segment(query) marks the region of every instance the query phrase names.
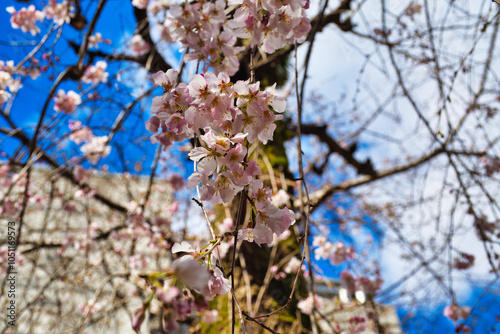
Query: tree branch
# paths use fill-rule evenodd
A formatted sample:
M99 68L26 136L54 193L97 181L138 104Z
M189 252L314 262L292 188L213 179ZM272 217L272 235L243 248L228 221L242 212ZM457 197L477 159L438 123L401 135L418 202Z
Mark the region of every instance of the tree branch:
M357 148L357 144L353 144L347 149L342 148L327 132L327 125L302 124L302 133L305 134L315 135L323 142L328 145L331 154L333 152L338 154L344 158L346 162L353 166L357 170L358 174L362 175L366 175L375 176L376 173L373 167L372 163L370 159L368 159L364 162L360 162L353 156ZM324 164L320 170L315 172L321 173L326 164ZM328 158L329 154L328 154L326 159Z
M381 179L404 172L419 166L431 160L440 154L445 152L445 148L439 147L433 151L409 162L405 164L400 165L377 172L372 175L367 175L354 179L343 182L339 184L326 184L320 189L310 194L310 202L312 207L311 210L312 210L326 200L331 195L336 192L348 190ZM294 205L298 207L300 204L300 199L294 200Z

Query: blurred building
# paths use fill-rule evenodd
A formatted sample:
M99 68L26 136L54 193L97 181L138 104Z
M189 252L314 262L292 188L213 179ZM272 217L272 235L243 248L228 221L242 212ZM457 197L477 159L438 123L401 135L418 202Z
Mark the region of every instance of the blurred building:
M61 176L57 171L37 167L32 170L30 188L31 196L27 204L20 242L17 246L16 283L16 328L7 326L6 312L0 312L0 332L44 334L51 333L135 333L131 327L131 315L142 303L141 290L136 279L141 270L158 270L167 266L166 249L161 254L151 249L139 231L153 231L158 238L166 238L170 229L168 208L174 198L168 182L159 180L154 183L145 212L145 217L153 217L149 223L134 218L134 212L140 208L149 187L149 177L135 177L125 174L94 173L83 177L84 186L78 185ZM23 200L25 183L22 168L8 171L6 177L19 181L0 187L0 255L6 246L7 223L17 217ZM5 259L1 258L0 275L4 284L7 269ZM0 296L2 308L9 302L5 293ZM20 233L20 226L16 222L16 233Z
M342 287L339 280L325 280L315 285L316 292L319 297L319 303L321 306L320 315L316 316L315 320L323 333L355 333L360 334L379 333L382 328L386 334L402 334L398 316L394 307L389 305L371 305L362 291L357 291L354 296L349 296L346 289Z

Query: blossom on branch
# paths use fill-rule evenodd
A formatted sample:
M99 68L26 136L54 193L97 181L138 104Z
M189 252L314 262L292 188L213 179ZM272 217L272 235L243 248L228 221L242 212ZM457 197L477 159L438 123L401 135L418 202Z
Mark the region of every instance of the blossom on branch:
M150 48L150 45L143 39L141 35L137 34L130 39L129 46L131 54L136 56L140 56L145 54L149 52Z
M147 6L149 2L149 0L133 0L132 3L132 5L140 9L145 9Z
M89 37L88 42L88 47L97 49L98 47L98 43L112 44L110 39L105 39L103 38L101 33L98 32L93 35Z
M43 12L48 19L53 19L57 25L61 25L65 23L69 23L71 19L74 15L74 13L72 13L73 7L71 3L65 0L61 3L57 3L57 0L50 0L46 6L43 10Z
M91 83L95 85L96 85L102 82L103 83L107 83L108 73L106 72L105 71L107 67L107 63L104 61L98 61L95 65L91 65L87 67L81 79L84 83Z
M54 100L55 101L54 110L59 112L63 112L67 114L73 113L76 109L76 107L82 103L81 98L79 94L73 91L68 91L67 93L62 89L58 91L58 92Z
M97 163L100 158L108 156L112 148L106 144L108 140L108 136L102 136L100 137L93 137L86 143L80 148L81 152L85 154L90 163Z
M24 33L29 32L34 36L40 32L40 28L36 24L37 21L43 21L45 14L41 11L36 10L35 5L31 5L27 8L22 8L19 10L17 12L13 6L7 7L6 10L12 15L10 20L11 24L14 29L21 29Z

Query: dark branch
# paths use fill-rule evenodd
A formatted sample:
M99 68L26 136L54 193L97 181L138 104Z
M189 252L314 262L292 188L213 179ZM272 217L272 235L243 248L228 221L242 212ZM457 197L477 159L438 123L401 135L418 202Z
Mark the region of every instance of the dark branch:
M368 159L364 162L360 162L353 156L357 148L357 144L353 144L347 149L342 148L327 132L327 125L302 124L302 133L305 134L315 135L323 142L329 146L330 153L336 153L343 157L345 161L354 167L360 175L368 175L375 176L376 174L370 159ZM315 172L321 172L326 165L326 163L324 163L320 170ZM326 158L326 160L328 159L329 153Z

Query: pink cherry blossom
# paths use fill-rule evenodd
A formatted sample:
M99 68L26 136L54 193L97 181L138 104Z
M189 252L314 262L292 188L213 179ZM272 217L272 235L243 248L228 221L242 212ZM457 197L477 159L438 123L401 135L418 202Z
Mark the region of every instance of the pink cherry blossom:
M228 20L225 14L226 4L224 0L218 0L214 3L208 2L202 4L198 3L192 3L186 4L182 7L178 5L171 6L169 11L170 15L165 20L160 30L162 39L169 42L174 41L181 42L184 48L189 48L189 52L185 55L185 61L198 60L202 62L204 71L211 67L216 73L225 72L233 75L239 69L239 63L237 54L244 50L244 47L236 46L236 38L227 24Z
M364 317L354 316L349 319L348 322L350 326L349 329L349 333L352 334L360 334L365 333L366 328L367 330L367 325L366 320Z
M101 83L107 83L108 73L106 72L105 71L107 67L107 63L104 61L98 61L95 65L91 65L87 67L81 79L84 83L91 83L95 85Z
M259 141L264 143L272 139L276 121L283 117L278 114L285 110L286 104L283 98L278 95L274 86L263 91L260 90L260 83L251 84L242 80L232 85L227 73L215 74L211 72L195 75L187 85L181 83L177 84L177 72L173 70L159 72L153 75L153 80L164 89L164 95L154 98L151 108L154 114L146 123L146 128L155 134L150 138L153 143L160 142L167 147L174 142L193 137L196 132L204 131L198 138L201 145L192 149L189 153L189 158L196 163L196 171L188 178L188 188L193 189L200 185L201 201L213 200L217 203L228 203L245 187L251 184L249 195L254 201L257 212L255 226L247 228L239 237L260 244L271 244L276 236L282 235L295 221L295 214L287 208L280 209L271 203L272 190L263 187L261 181L255 179L261 172L255 161L244 161L248 151L243 143ZM186 20L197 13L187 12L186 8L174 7L171 14L181 21Z
M200 257L199 256L199 251L186 241L182 241L181 243L175 243L172 247L171 252L174 254L181 252L192 254L190 255L194 258Z
M89 42L88 47L91 48L98 48L98 43L100 43L111 44L111 40L103 38L101 33L100 32L96 32L95 34L89 37Z
M50 0L46 6L43 10L43 12L48 19L53 19L57 25L61 25L65 23L69 23L74 14L71 12L73 9L72 3L65 0L61 3L57 3L57 0Z
M300 268L303 270L305 269L305 266L303 264L301 268L301 262L298 258L294 257L292 257L289 262L288 262L284 268L284 272L288 274L292 274L291 273L295 274Z
M132 3L132 5L140 9L145 9L147 6L149 2L149 0L133 0Z
M280 207L286 204L290 198L290 197L286 191L282 189L280 189L276 194L272 196L271 204L272 204L277 207Z
M207 300L212 300L216 296L222 294L227 294L231 290L231 286L230 282L227 278L223 277L223 274L219 268L215 267L209 281L207 287L201 292Z
M0 90L4 90L9 89L11 93L15 93L18 89L22 87L22 86L19 80L14 79L10 73L2 70L0 70Z
M215 310L207 310L202 314L201 321L208 324L212 324L216 322L219 318L219 315L218 310L214 309Z
M78 122L73 123L77 125L72 125L72 123L70 123L70 129L73 132L69 135L69 139L78 145L79 144L86 141L90 141L94 136L91 130L87 127L83 127L81 126L81 122L77 121Z
M130 51L132 55L134 55L138 56L143 55L149 52L150 48L150 45L143 39L141 35L137 34L131 38L129 45Z
M357 255L352 247L347 247L341 242L334 243L327 241L326 236L320 235L318 236L314 236L313 243L315 257L318 261L318 259L329 259L331 263L337 265L345 261L356 258Z
M11 24L14 29L20 29L24 32L30 32L34 36L40 32L40 28L36 24L37 21L43 21L45 14L41 11L36 10L35 5L31 5L27 8L22 8L17 12L13 6L5 8L12 16L10 20Z
M460 319L466 319L469 317L470 311L470 307L460 307L455 304L451 304L453 305L446 306L443 312L443 315L450 319L454 321L458 321Z
M247 150L244 146L239 143L235 145L235 147L228 151L224 158L221 162L224 165L228 166L229 169L233 171L238 169L240 168L240 164L243 160L246 155L247 151Z
M230 202L239 191L243 190L243 187L235 184L232 180L231 174L227 171L217 175L213 181L209 182L210 185L215 191L213 198L214 202L221 204Z
M67 114L75 112L77 106L81 104L81 99L80 95L73 91L68 91L67 93L62 89L58 91L58 92L54 100L55 101L54 110L61 112L63 112Z
M153 74L152 78L154 79L155 84L160 86L164 88L165 93L169 92L173 89L176 84L178 75L178 71L171 69L170 69L166 72L158 71L157 73Z
M201 291L207 287L209 280L211 276L208 271L205 265L196 260L190 255L185 255L171 263L171 267L179 281L185 285L196 290Z
M0 106L2 106L5 102L9 101L8 100L11 96L11 94L5 91L0 89Z
M301 301L297 304L298 308L302 311L302 313L310 315L313 313L313 309L317 309L317 310L321 309L321 303L319 297L316 295L309 294L309 295L306 299Z
M370 280L369 278L365 277L360 277L356 279L356 283L357 289L358 289L364 292L365 294L373 296L381 287L383 283L383 280L379 277L378 276L374 279Z
M91 163L97 163L100 158L108 156L112 148L106 144L108 140L108 136L102 136L100 137L92 137L88 142L83 145L80 149Z

